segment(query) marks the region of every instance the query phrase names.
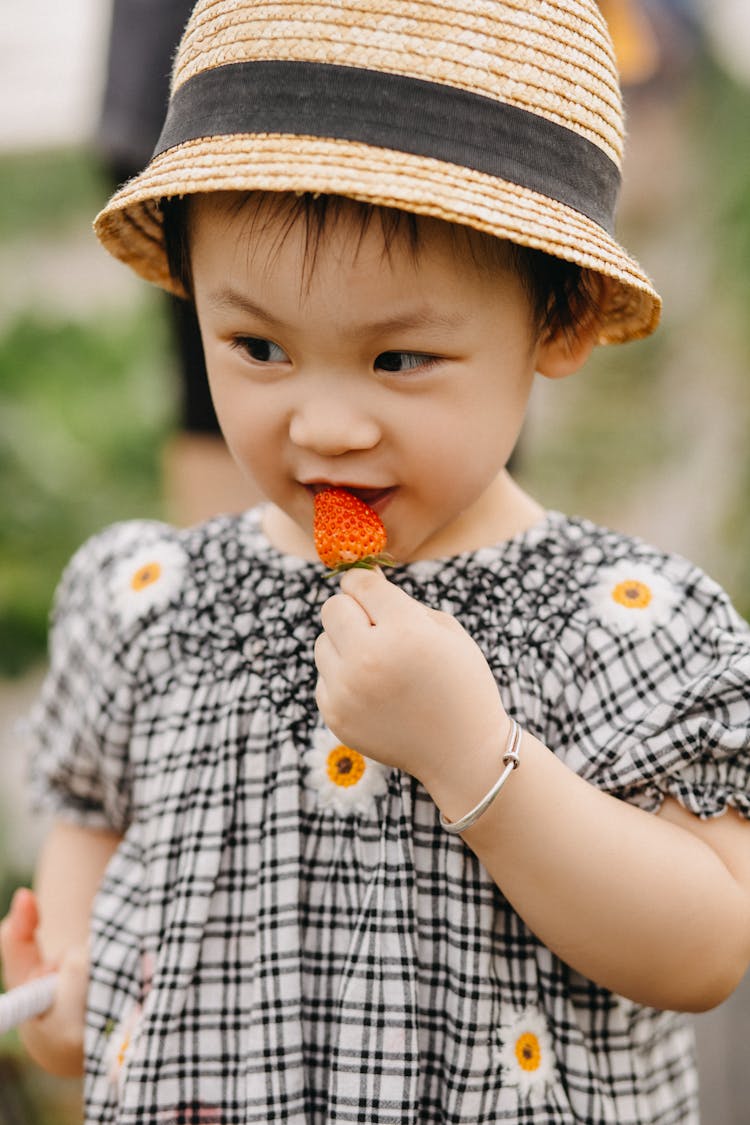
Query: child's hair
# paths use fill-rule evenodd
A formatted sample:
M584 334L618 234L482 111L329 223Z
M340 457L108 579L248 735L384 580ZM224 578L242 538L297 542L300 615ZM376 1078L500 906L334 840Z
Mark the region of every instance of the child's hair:
M185 253L184 210L178 199L214 192L265 193L300 199L295 214L304 215L314 243L328 219L331 198L357 201L366 222L373 211L417 232L419 223L403 215L432 217L494 241L495 252L513 256L543 331L570 331L597 299L598 340L606 344L647 336L658 324L661 302L650 280L614 237L615 208L620 184L624 125L616 63L606 24L594 0L494 0L490 3L435 0L307 0L303 3L268 4L259 0L197 0L175 59L169 110L155 153L145 170L118 191L94 222L103 245L144 277L183 297L189 288L189 258Z
M597 284L591 274L580 266L535 249L499 239L469 227L450 224L458 250L467 252L479 266L511 268L520 279L529 297L533 329L542 337L562 334L574 334L578 326L597 314ZM240 198L239 207L257 195L265 218L278 217L282 226L282 237L300 220L304 225L307 268L312 271L318 246L326 228L337 221L343 206L358 222L360 239L376 218L380 222L386 254L396 237L403 237L413 255L417 257L421 239L421 217L413 213L330 195L306 193L252 193ZM171 276L182 291L192 300L193 282L189 240L190 196L161 200L165 250Z

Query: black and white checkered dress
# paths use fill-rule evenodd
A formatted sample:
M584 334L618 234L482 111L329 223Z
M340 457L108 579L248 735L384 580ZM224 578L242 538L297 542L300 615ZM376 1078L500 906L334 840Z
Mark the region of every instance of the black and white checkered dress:
M683 1125L697 1120L691 1037L683 1016L647 1009L610 993L569 969L536 940L462 841L441 831L435 806L417 782L338 745L315 711L313 650L321 606L333 588L319 565L279 555L263 537L257 512L183 532L146 522L117 525L83 546L66 573L58 597L49 677L31 719L34 785L40 804L79 824L112 828L124 834L95 903L87 1035L86 1122L125 1125L269 1125L488 1123ZM750 633L715 584L686 562L590 524L550 513L540 525L496 548L400 568L390 578L423 602L455 614L484 649L509 712L590 783L650 811L669 793L698 815L717 816L728 804L750 817Z

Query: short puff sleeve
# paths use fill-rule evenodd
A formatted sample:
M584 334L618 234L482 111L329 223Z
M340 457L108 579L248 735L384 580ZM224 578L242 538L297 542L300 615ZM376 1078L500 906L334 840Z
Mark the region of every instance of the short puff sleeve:
M650 811L657 811L668 795L678 800L687 810L702 818L717 817L730 807L750 819L750 630L719 586L683 558L656 555L631 558L592 572L577 619L578 653L568 691L567 710L572 722L566 758L574 769L602 789Z
M134 650L146 619L171 597L182 573L183 557L169 528L151 521L133 521L112 526L83 545L66 567L54 599L49 646L49 668L39 696L25 724L29 743L29 777L33 807L81 826L125 832L131 817L130 773L128 752L134 701Z

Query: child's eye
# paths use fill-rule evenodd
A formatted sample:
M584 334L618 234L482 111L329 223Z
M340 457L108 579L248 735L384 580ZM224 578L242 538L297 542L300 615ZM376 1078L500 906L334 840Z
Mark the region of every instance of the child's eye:
M388 351L377 356L374 364L375 368L383 371L396 373L420 370L425 370L437 362L437 357L424 353L400 351Z
M267 339L246 336L235 338L232 343L233 347L246 354L253 360L260 363L279 363L288 362L288 357L280 346Z

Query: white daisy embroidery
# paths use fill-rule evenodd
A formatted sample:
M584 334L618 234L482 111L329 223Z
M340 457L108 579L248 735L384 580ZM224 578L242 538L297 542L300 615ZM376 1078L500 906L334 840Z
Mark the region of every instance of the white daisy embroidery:
M187 562L184 552L175 544L167 542L157 542L151 546L142 548L118 564L113 579L113 590L116 606L122 619L129 623L155 607L160 608L167 605L182 584Z
M499 1060L504 1070L504 1080L509 1084L518 1088L519 1092L526 1097L543 1093L545 1089L554 1079L555 1065L550 1036L544 1019L540 1012L530 1009L512 1016L501 1024L499 1031L500 1046L499 1051Z
M600 574L599 581L590 591L591 605L602 623L621 631L637 630L643 632L650 632L666 622L671 615L677 600L677 594L673 586L662 576L641 563L633 563L623 560Z
M132 1044L142 1013L141 1004L133 1003L119 1022L110 1032L105 1057L105 1061L110 1082L118 1091L122 1091L125 1069Z
M305 763L308 769L308 783L316 790L320 805L333 811L340 816L369 812L373 808L374 799L386 792L388 771L384 766L366 757L357 751L340 743L328 728L314 732L313 740L314 746L305 753Z

